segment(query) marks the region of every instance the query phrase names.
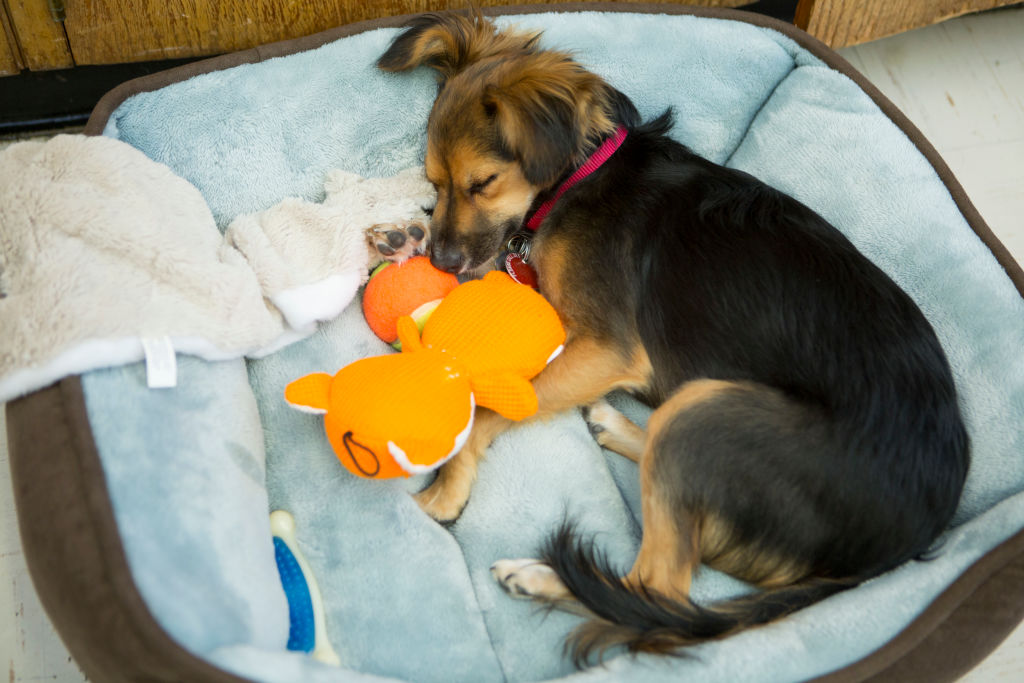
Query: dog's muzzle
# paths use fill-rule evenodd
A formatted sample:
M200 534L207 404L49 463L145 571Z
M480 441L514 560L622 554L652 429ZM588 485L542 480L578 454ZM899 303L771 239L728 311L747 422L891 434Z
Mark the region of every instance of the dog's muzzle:
M467 262L467 257L461 250L455 247L440 244L435 242L431 245L430 252L430 260L433 266L438 269L453 274L459 274L464 268Z

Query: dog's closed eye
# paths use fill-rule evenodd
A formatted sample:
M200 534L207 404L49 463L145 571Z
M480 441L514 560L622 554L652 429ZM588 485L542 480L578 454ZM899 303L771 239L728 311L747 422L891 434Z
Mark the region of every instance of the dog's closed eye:
M472 182L469 187L469 195L478 195L492 183L497 179L497 174L491 174L490 176L482 180Z

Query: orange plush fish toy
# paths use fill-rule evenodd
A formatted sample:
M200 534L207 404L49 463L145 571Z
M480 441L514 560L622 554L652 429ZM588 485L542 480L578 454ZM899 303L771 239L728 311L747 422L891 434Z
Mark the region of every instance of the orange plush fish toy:
M326 434L340 461L355 475L370 478L406 477L435 469L460 450L471 430L475 406L482 406L517 421L537 412L537 397L530 382L562 349L566 334L554 309L539 293L496 270L480 280L463 283L448 293L423 327L422 335L412 317L402 317L397 324L402 353L361 359L341 369L337 374L315 373L290 383L285 390L285 399L297 409L324 414Z

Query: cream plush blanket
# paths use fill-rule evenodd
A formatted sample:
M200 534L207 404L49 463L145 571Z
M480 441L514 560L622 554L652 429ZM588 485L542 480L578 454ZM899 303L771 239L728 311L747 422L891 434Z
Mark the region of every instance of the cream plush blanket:
M147 358L154 386L173 384L175 351L213 360L264 355L313 332L318 322L336 317L366 279L370 251L363 231L374 223L416 217L429 200L430 188L416 167L390 178L369 179L336 170L328 175L323 204L288 198L261 212L238 217L222 236L202 195L194 186L131 146L111 138L62 135L45 142L23 142L0 152L0 399L6 401L72 374Z

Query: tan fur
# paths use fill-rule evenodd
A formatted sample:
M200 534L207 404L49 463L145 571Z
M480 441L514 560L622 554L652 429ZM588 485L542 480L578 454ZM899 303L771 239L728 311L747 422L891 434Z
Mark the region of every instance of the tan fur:
M490 268L505 236L519 227L538 197L552 196L560 180L579 167L600 141L613 132L621 96L565 53L537 48L537 35L499 31L478 13L471 16L435 15L399 37L378 64L387 70L402 70L425 64L437 70L441 84L427 128L426 174L439 194L431 225L434 264L456 273ZM675 421L696 407L728 392L753 390L750 384L710 379L688 381L654 411L644 431L604 402L593 408L590 418L598 442L639 463L643 520L641 547L631 571L622 579L600 573L598 582L639 602L682 612L695 611L688 598L693 572L701 561L767 589L805 582L812 573L805 563L741 538L730 521L711 510L688 508L678 475L684 463L659 462L659 458L686 457L686 441L673 442ZM599 278L576 251L582 231L574 230L581 219L567 208L564 222L543 224L532 245L531 261L538 273L540 289L559 313L568 333L565 351L533 380L541 418L581 405L590 405L615 388L641 392L652 389L652 362L639 340L638 311L623 310L620 317L601 317L588 305L589 285ZM480 410L466 446L442 468L436 480L415 499L437 521L455 520L468 500L480 459L492 441L511 424L493 412ZM641 631L632 621L624 625L594 617L575 632L573 640L578 663L591 653L621 643L633 651L668 653L703 635L682 635L662 626ZM575 600L553 568L533 560L502 560L491 569L497 581L513 595L539 598L571 610ZM731 630L745 628L753 613L742 600L730 603L739 620ZM580 594L593 607L602 590L586 596L586 580ZM565 546L548 555L557 564L570 549ZM804 598L798 593L775 595L794 604ZM571 584L579 579L567 570L562 573Z
M624 359L620 353L590 338L569 340L561 354L532 381L540 404L535 419L549 417L568 409L591 403L615 388L635 388L645 386L649 378L650 363L645 353L639 348L631 359ZM441 521L453 520L458 516L468 499L479 461L494 438L513 423L490 410L478 409L472 432L464 448L441 468L438 476L430 486L416 496L416 500L427 513Z
M567 409L592 403L602 396L616 389L636 390L647 386L650 378L650 361L642 347L637 346L631 357L624 358L618 350L607 346L602 342L589 337L581 337L568 341L565 351L548 366L533 382L539 401L539 417L545 417Z
M594 438L601 446L626 457L635 462L640 462L646 443L646 430L633 423L603 399L588 407L587 417L588 421L592 426L597 425L601 428L594 433Z
M585 329L585 316L580 313L576 304L577 298L573 292L564 292L563 287L565 280L563 276L573 265L572 245L556 239L537 238L531 259L539 278L539 290L557 310L567 329L576 330Z
M520 215L528 210L537 190L526 181L518 164L480 153L471 144L462 144L451 150L445 163L433 161L427 168L427 178L441 187L451 186L462 202L470 205L476 210L496 217L496 223L510 216ZM470 188L476 183L481 182L493 176L494 180L477 193L470 195ZM435 154L428 154L428 159L433 159Z
M380 64L381 68L390 71L404 71L429 62L437 71L441 80L449 79L467 64L474 63L493 56L519 52L532 46L540 36L539 32L524 33L508 30L499 32L493 24L484 20L478 9L472 16L449 14L445 16L445 23L434 26L420 34L403 60Z
M500 32L479 14L468 16L449 14L444 21L423 31L398 56L380 64L385 70L400 71L426 64L434 68L445 85L436 101L428 124L427 175L439 192L438 207L443 213L449 194L457 199L455 224L465 230L472 224L497 225L510 217L523 218L536 194L556 179L563 169L573 167L590 153L596 141L615 130L608 102L608 87L602 79L584 69L566 53L536 48L536 33ZM552 168L545 178L527 182L518 163L537 155L536 113L543 109L570 112L575 138L560 168ZM503 144L517 162L486 152L491 130L498 130ZM482 195L471 197L468 192L473 183L487 178L496 173L499 179ZM435 223L443 217L435 214Z
M659 433L666 426L667 422L682 412L699 403L706 401L721 392L741 386L740 384L721 380L704 379L687 382L659 407L651 416L648 423L648 432L652 435Z
M409 48L382 66L395 71L426 64L436 69L443 84L429 121L425 171L438 194L431 225L447 227L450 240L468 239L483 228L499 233L499 226L521 222L539 193L549 187L564 170L579 165L598 140L614 131L606 84L563 53L536 49L537 34L501 32L478 14L474 16L446 15L443 21L419 34ZM764 585L776 585L804 572L783 559L740 549L728 527L712 517L682 520L654 479L655 457L651 444L675 416L739 384L715 380L697 380L684 385L652 415L646 432L613 411L615 428L598 437L607 446L640 462L644 513L643 539L637 560L625 581L681 601L687 598L692 572L703 556L721 567ZM566 289L564 274L574 267L573 244L540 238L535 245L534 264L540 278L540 290L559 312L569 334L564 352L533 381L539 402L538 418L592 403L614 389L642 390L649 386L652 370L650 359L638 341L625 350L602 340L577 302L582 293ZM479 461L494 438L509 426L509 421L490 411L479 409L472 434L464 448L442 468L434 482L415 497L420 506L436 520L451 521L460 514L469 497ZM529 178L525 169L539 153L535 120L553 112L570 112L574 137L564 159L544 176ZM520 576L527 591L563 601L565 587L532 569ZM493 130L512 159L494 153ZM487 262L471 264L475 268L490 268Z
M426 176L437 190L437 196L432 223L450 223L457 235L468 235L475 226L500 224L507 220L519 220L529 209L539 190L523 177L522 168L516 163L479 153L475 145L464 143L452 146L445 152L439 151L438 145L428 143L425 165ZM472 186L494 177L480 192L472 192Z
M633 567L626 578L627 583L654 591L672 599L683 601L687 599L693 572L701 561L702 547L701 525L685 511L675 507L657 476L658 443L661 432L670 420L682 412L734 386L730 381L699 380L686 384L652 414L648 424L646 447L640 462L643 522L641 547Z
M763 587L774 587L790 584L808 575L808 567L792 559L773 553L759 550L756 546L741 542L728 522L712 514L705 513L699 520L694 520L693 529L680 531L693 536L700 560L717 569ZM648 444L657 440L659 434L671 421L686 411L729 390L744 390L744 384L719 380L695 380L684 385L653 413L648 423ZM646 473L654 464L654 458L645 453L642 472ZM644 489L645 537L647 532L646 522L649 490ZM650 504L655 505L658 501L652 500Z
M573 601L573 596L550 566L537 559L515 559L513 560L500 560L490 567L492 575L513 596L530 598L543 595L547 601Z
M577 132L581 147L575 151L578 156L590 151L582 146L588 140L592 141L612 133L615 126L605 106L606 85L599 77L584 70L565 53L554 51L545 51L521 57L517 60L503 59L497 69L497 83L486 88L483 94L485 102L494 106L498 123L511 149L523 149L535 143L529 121L533 113L550 106L551 101L561 103L574 113L573 127Z
M599 78L582 70L564 54L546 52L507 59L498 57L486 84L468 77L455 79L449 83L436 103L428 132L428 139L434 140L439 147L467 143L472 145L483 139L493 120L505 146L518 159L529 159L538 153L534 119L539 107L563 107L570 112L576 127L574 140L568 155L562 160L564 169L576 166L592 151L596 141L614 131L614 126L601 91L606 86ZM450 175L457 179L477 170L473 165L460 165L452 150L440 148L436 152L444 155L445 161L450 164ZM538 190L557 179L561 169L555 168L549 176L538 180Z
M484 455L488 446L499 434L509 427L511 421L492 411L482 408L478 408L475 415L473 427L469 438L463 448L440 469L437 477L428 487L414 496L417 503L426 513L436 520L444 522L455 520L461 513L470 496L472 486L476 478L478 462Z
M653 591L674 600L687 600L693 572L699 563L700 559L695 525L688 519L680 520L681 511L673 509L664 494L652 480L651 458L641 459L641 477L643 524L641 546L633 566L625 578L627 584Z
M741 545L733 533L732 526L717 516L707 514L700 520L700 547L703 562L716 569L763 588L772 588L792 584L806 577L810 572L805 564L772 552L761 551L750 545Z

